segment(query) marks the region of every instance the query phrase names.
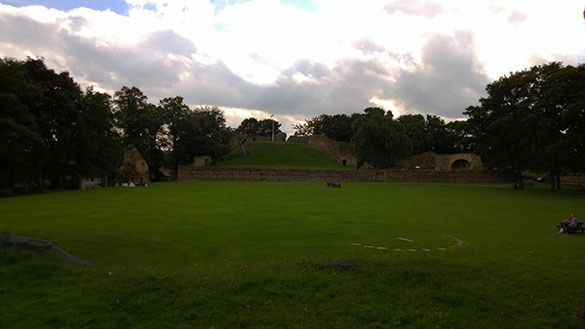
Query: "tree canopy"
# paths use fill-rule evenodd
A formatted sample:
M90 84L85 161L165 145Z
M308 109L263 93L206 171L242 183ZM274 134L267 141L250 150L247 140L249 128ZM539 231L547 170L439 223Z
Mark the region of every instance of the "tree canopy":
M217 157L227 151L226 142L228 130L222 111L215 107L204 107L192 110L185 104L180 96L162 99L158 106L151 104L145 94L136 87L123 87L112 96L88 88L83 92L67 72L58 73L46 67L42 59L29 59L22 61L7 58L0 61L0 137L4 141L0 145L0 157L4 160L0 164L0 187L13 187L20 184L26 190L31 188L41 190L46 186L62 189L65 176L72 172L81 175L93 175L106 173L115 178L122 159L123 149L128 145L134 145L144 157L151 169L152 180L161 179L159 168L165 164L174 169L180 164L191 163L194 155L205 154Z

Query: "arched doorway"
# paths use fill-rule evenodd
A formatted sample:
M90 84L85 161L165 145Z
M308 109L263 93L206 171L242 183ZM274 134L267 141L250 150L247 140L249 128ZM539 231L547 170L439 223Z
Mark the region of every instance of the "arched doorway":
M468 161L464 159L458 159L458 160L453 161L450 167L451 170L457 170L466 169L470 169L471 167L471 163Z

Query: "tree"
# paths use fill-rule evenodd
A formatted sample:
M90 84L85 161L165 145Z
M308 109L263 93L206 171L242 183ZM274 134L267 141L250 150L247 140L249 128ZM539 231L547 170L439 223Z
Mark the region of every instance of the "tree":
M412 143L412 154L419 154L430 151L431 136L428 131L424 116L420 114L411 114L409 115L402 115L396 120L401 123L407 135Z
M281 132L280 128L282 124L272 119L264 119L259 121L255 118L248 118L244 119L236 130L240 134L244 134L254 138L255 137L267 137L272 135L273 124L274 122L274 134Z
M377 168L389 168L399 160L409 155L411 151L412 145L402 126L393 120L391 115L385 115L384 110L377 108L368 108L364 110L365 114L355 119L352 125L353 137L352 142L358 161L358 168L366 162Z
M452 121L446 124L445 127L448 137L450 145L451 152L456 153L463 153L472 152L474 147L472 137L469 131L468 123L465 119L461 121Z
M81 137L86 133L82 121L81 105L82 91L67 72L57 73L46 67L42 59L29 59L22 64L26 72L26 79L34 83L34 89L37 97L28 99L29 92L23 92L22 103L28 107L31 113L35 118L38 128L38 133L47 149L46 156L41 159L37 163L40 168L39 187L43 188L45 179L49 180L54 186L63 187L65 171L73 163L87 162L84 158L89 155L80 151L86 146L82 145L87 141Z
M353 117L343 114L329 115L323 114L308 122L308 123L312 125L313 133L315 135L324 135L333 140L345 142L350 142L352 137L352 132L351 125L355 116Z
M123 154L123 144L120 135L114 130L114 115L111 102L111 96L105 93L97 92L91 87L86 89L81 101L82 120L83 130L86 132L81 137L84 141L85 147L79 151L86 154L83 163L78 163L78 167L83 167L82 171L90 172L97 171L104 171L110 175L114 176Z
M171 157L170 161L176 180L176 176L178 172L178 166L179 162L183 162L178 148L181 138L184 138L181 132L188 118L191 111L187 105L184 102L182 97L177 96L172 98L165 98L159 101L159 106L162 111L167 129L167 133L169 137L169 144L168 146L171 150L172 157Z
M162 153L160 141L162 138L162 127L164 120L163 110L149 103L147 97L136 87L129 88L125 86L114 94L114 101L116 112L116 121L117 125L123 132L123 140L126 145L134 145L146 160L149 166L151 174L155 180L160 179L160 174L159 169L162 163Z
M454 142L447 129L444 120L438 116L434 115L426 115L426 129L429 135L429 150L435 153L440 154L448 154L453 153L453 146Z
M468 122L472 133L475 137L476 151L487 166L503 169L510 169L516 176L518 189L523 189L522 172L531 166L531 132L534 128L527 118L526 113L531 110L536 101L531 89L534 78L533 73L527 70L513 73L489 84L486 88L487 96L480 99L481 106L469 106L464 113L469 116Z
M4 160L0 162L0 187L12 187L18 182L24 182L26 187L28 181L34 180L37 169L35 162L39 161L40 156L46 148L45 147L41 137L37 134L37 127L33 116L28 113L27 107L19 103L15 95L11 94L0 94L0 141L0 158Z
M252 117L244 119L236 130L237 133L249 136L254 137L258 135L259 127L259 123L257 119Z
M225 119L222 111L215 107L201 107L193 111L186 112L184 117L177 122L176 128L177 140L173 147L173 151L176 155L177 164L187 164L192 162L194 156L201 155L208 155L214 157L219 157L227 152L227 139L229 135L229 131L225 125Z

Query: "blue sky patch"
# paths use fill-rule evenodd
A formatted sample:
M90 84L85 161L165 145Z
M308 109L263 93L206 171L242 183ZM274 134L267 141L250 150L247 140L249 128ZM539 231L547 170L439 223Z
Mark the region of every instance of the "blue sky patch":
M128 6L124 0L68 0L70 1L62 0L0 0L0 3L17 7L21 7L33 5L40 5L49 8L67 11L77 8L82 7L90 8L96 10L105 10L109 9L121 15L128 15Z

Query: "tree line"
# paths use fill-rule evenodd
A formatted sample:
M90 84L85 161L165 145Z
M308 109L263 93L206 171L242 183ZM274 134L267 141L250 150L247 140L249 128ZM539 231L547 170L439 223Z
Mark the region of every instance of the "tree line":
M467 120L447 122L435 115L407 114L394 119L391 113L378 108L366 108L363 113L327 115L323 114L294 126L295 135L306 136L321 134L338 141L351 142L360 164L367 162L378 168L388 168L404 157L426 152L445 153L473 152L479 155L488 168L510 171L516 176L518 188L522 189L524 185L522 173L528 170L538 173L547 173L551 180L551 190L560 189L560 175L567 172L585 173L585 65L565 66L558 62L536 66L504 76L486 86L486 96L479 99L479 106L469 106L463 113Z
M161 179L161 167L176 169L178 165L191 163L195 155L221 156L228 151L227 141L233 130L227 127L223 113L218 107L189 108L180 96L165 98L153 105L137 87L123 87L112 95L89 88L83 91L67 72L58 73L46 67L42 59L18 60L5 58L0 61L0 187L12 187L19 184L26 188L62 187L64 177L69 170L86 175L99 172L115 177L125 146L134 145L148 162L153 180ZM567 172L585 172L585 65L567 66L554 62L536 66L504 76L486 86L486 96L481 98L478 106L469 106L463 113L468 120L447 122L435 115L409 114L394 118L391 112L376 108L366 108L363 113L321 115L294 126L295 135L304 136L322 134L334 140L351 143L360 165L367 162L377 168L389 168L402 158L426 152L444 153L473 152L479 154L487 167L511 171L517 176L517 187L523 188L522 173L527 170L549 174L552 190L560 188L560 175ZM275 133L280 132L280 123L269 119L246 118L235 131L252 137L271 136L273 123Z
M141 90L135 87L123 87L112 95L89 88L83 91L67 72L58 73L46 67L43 60L29 58L24 61L6 58L0 60L0 180L1 188L20 186L24 191L34 189L42 191L45 187L63 188L64 177L70 170L81 175L104 174L115 177L122 158L124 147L134 145L147 161L154 180L161 179L161 166L176 169L178 165L191 163L195 155L204 155L218 156L227 152L227 139L231 131L226 126L223 112L216 107L201 107L191 110L180 96L161 99L158 104L151 104Z
M409 114L394 118L391 111L385 111L381 108L371 107L366 109L361 113L328 115L324 114L315 117L293 127L296 136L324 135L333 140L352 143L353 148L358 158L359 165L367 163L377 168L390 168L399 160L409 156L429 152L444 154L471 152L473 148L472 141L468 135L467 121L454 121L447 123L439 116L433 115Z

